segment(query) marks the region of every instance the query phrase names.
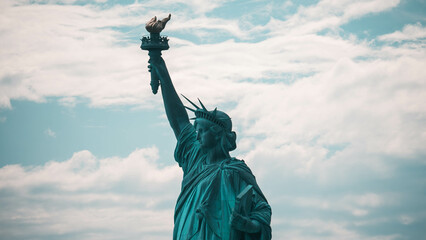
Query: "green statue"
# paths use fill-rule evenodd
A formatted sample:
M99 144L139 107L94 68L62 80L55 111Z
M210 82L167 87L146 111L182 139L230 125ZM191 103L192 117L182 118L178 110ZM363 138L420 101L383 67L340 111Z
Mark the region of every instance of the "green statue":
M253 174L244 161L231 157L229 152L236 148L236 134L232 129L231 118L225 113L216 109L209 112L200 100L198 105L185 98L193 107L185 107L195 113L194 124L191 123L185 108L174 87L164 61L161 55L161 50L166 50L160 36L153 36L151 31L151 38L144 38L141 48L149 51L150 60L151 82L159 82L161 90L167 117L176 137L177 141L174 157L183 171L183 177L181 191L175 208L173 240L184 240L195 239L199 240L230 239L237 239L252 240L256 239L267 240L271 239L271 208L259 187ZM158 34L165 26L164 21L156 24L156 18L147 23L147 30L151 29L148 25L162 26L161 30L153 33ZM170 20L170 14L166 21Z

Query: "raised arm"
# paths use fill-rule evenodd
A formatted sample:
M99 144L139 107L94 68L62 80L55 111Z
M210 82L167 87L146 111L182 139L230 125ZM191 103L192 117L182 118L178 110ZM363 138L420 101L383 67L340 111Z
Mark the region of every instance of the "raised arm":
M179 97L174 87L169 74L167 68L163 59L160 51L150 51L150 61L151 71L155 73L159 79L162 93L163 100L167 117L177 139L180 134L183 128L189 123L189 119L186 110Z

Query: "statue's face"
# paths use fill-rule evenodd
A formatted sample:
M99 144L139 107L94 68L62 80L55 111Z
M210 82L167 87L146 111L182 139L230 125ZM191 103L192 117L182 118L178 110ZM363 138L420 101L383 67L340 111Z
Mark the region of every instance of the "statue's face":
M196 119L196 127L197 139L199 142L203 150L209 150L215 148L219 142L219 136L213 131L211 127L215 124L205 119Z

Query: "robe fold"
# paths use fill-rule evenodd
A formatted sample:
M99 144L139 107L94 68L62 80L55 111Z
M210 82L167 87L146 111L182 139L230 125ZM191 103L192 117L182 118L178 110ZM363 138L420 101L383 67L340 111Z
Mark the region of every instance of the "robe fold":
M271 209L266 199L258 186L254 176L248 166L241 160L231 158L221 162L210 164L206 164L206 156L202 153L193 125L188 124L182 131L179 137L175 151L175 159L183 171L183 176L181 192L178 198L175 210L173 240L188 240L192 239L201 240L230 239L231 234L238 239L249 240L254 239L271 240L271 230L270 226L271 216ZM260 232L252 234L240 232L232 228L230 222L230 217L235 206L235 201L236 197L248 184L253 186L253 193L252 206L247 206L251 209L248 217L257 221L261 224L261 228Z

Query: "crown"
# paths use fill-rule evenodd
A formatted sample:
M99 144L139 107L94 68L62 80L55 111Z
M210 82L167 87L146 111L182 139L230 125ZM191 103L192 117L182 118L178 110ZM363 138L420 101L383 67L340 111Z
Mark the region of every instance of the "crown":
M195 113L195 118L191 118L191 120L197 119L197 118L201 118L206 119L216 124L225 129L227 129L227 128L229 124L225 123L231 119L228 117L220 117L217 115L218 111L216 107L213 111L208 111L199 98L198 100L201 106L201 108L194 103L186 97L182 95L185 99L195 107L195 109L190 108L186 106L184 107L187 109Z

